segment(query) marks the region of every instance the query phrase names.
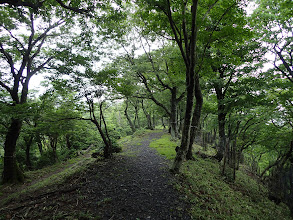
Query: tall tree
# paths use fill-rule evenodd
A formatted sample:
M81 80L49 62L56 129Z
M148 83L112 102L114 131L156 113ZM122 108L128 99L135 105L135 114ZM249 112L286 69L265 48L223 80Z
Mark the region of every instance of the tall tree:
M66 16L60 19L49 16L45 20L39 15L30 10L25 9L19 10L3 7L1 7L1 16L6 19L1 20L1 28L2 32L0 44L1 61L2 65L0 86L10 94L10 105L15 108L21 109L21 105L26 104L28 96L30 79L36 74L43 70L55 57L47 50L42 49L50 39L61 37L60 27L66 23ZM11 122L7 133L4 145L5 153L4 159L3 182L21 181L23 177L20 171L17 167L14 155L17 140L19 136L22 125L22 118L15 116L11 118ZM43 22L41 27L37 22Z
M199 59L199 49L208 47L210 40L217 28L221 20L227 17L238 13L239 6L239 1L198 1L198 0L178 2L178 1L163 0L161 1L139 1L140 3L141 12L147 12L140 15L146 24L153 28L153 32L157 33L175 41L179 48L185 65L186 73L186 93L187 97L181 143L171 171L178 172L185 157L192 158L192 148L189 149L190 145L189 144L194 140L190 140L191 124L193 129L191 133L195 133L199 129L199 125L203 100L200 84L200 77L199 73L202 67ZM199 39L200 34L206 35L205 41L200 44ZM193 109L194 97L196 101L195 107ZM161 21L160 25L156 25L158 21ZM212 22L209 22L211 17L213 17ZM201 51L205 53L206 48ZM169 28L165 28L167 24Z

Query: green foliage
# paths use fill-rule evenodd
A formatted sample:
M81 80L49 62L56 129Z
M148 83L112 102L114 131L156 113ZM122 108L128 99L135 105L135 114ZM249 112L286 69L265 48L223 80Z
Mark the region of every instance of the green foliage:
M72 149L64 148L60 150L58 154L58 159L61 161L65 161L69 159L75 158L75 157L79 156L79 151L75 150L77 149Z
M44 152L43 153L40 157L39 157L37 162L36 163L36 167L39 169L41 169L47 166L50 166L56 163L53 151L52 150L48 150Z

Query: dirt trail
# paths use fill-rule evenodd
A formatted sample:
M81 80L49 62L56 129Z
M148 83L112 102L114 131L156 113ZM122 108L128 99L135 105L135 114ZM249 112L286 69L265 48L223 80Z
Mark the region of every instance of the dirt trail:
M129 220L134 219L153 219L157 220L168 219L191 219L187 211L189 205L180 198L180 194L173 187L171 183L175 181L174 177L169 173L169 162L157 154L155 150L148 147L149 143L154 139L160 138L163 133L152 133L145 136L141 143L135 143L127 147L124 153L116 155L113 159L109 160L100 161L96 163L84 172L67 180L66 184L38 192L14 202L2 210L4 215L16 219L125 219Z

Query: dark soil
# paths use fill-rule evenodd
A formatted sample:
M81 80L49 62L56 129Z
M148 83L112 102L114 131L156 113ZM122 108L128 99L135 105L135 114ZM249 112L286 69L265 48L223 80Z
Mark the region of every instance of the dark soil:
M159 220L166 219L191 219L187 211L188 205L184 200L184 195L175 190L173 186L177 181L174 176L170 174L169 170L170 162L159 156L155 150L148 147L151 140L159 138L164 133L153 133L146 135L142 143L138 143L127 146L123 153L115 155L113 159L98 161L92 165L85 171L77 175L72 176L62 185L55 186L45 189L40 192L36 192L32 195L27 195L10 202L4 207L0 207L0 218L7 219L128 219L155 219Z

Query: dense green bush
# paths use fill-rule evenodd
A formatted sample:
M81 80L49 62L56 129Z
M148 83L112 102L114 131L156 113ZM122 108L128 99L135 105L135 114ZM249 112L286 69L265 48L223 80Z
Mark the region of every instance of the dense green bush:
M78 156L78 151L75 149L62 148L58 153L58 158L60 161L64 161Z
M40 169L47 166L52 165L56 162L54 156L54 154L52 150L46 150L48 151L44 151L42 155L38 158L38 160L36 164L36 168Z

